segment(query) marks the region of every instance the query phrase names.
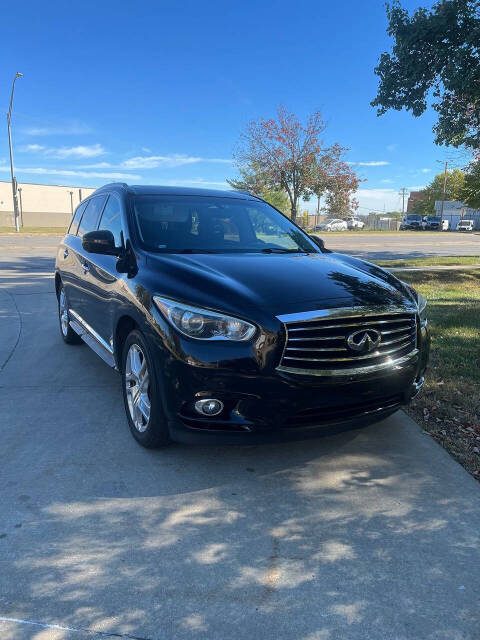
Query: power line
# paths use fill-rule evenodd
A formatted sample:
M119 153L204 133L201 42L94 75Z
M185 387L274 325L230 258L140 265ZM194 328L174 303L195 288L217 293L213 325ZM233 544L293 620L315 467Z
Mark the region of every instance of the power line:
M401 189L399 194L402 198L402 216L405 212L405 196L407 195L408 191L405 187Z

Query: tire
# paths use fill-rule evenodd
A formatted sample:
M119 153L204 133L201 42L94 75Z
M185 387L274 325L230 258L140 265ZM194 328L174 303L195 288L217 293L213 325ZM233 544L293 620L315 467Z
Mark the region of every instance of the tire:
M63 284L61 282L58 292L57 300L58 306L58 313L60 332L65 343L73 345L83 344L83 342L79 335L73 330L69 323L69 309L68 302Z
M163 409L161 398L160 380L156 371L148 344L142 333L135 329L128 336L123 346L121 375L124 404L129 426L133 436L141 445L147 448L156 448L169 445L170 439L167 421Z

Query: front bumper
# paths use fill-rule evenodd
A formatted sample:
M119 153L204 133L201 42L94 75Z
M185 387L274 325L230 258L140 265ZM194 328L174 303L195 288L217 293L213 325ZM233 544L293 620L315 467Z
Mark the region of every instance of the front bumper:
M176 441L233 444L246 444L281 438L299 438L311 435L326 434L350 428L357 428L381 420L409 402L421 389L429 351L429 337L427 328L421 328L417 342L418 352L412 357L394 368L338 379L301 375L275 370L259 372L250 371L244 366L226 368L220 360L215 367L209 361L207 367L198 366L198 353L195 366L178 357L165 357L159 354L159 373L163 381L165 411L172 439ZM194 408L195 402L202 398L218 398L224 403L224 412L213 418L200 415Z

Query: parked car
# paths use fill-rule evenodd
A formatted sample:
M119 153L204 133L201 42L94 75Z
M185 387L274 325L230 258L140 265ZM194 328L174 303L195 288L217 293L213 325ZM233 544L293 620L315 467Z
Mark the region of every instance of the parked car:
M61 336L66 344L87 343L107 364L120 372L126 416L133 436L145 447L163 446L172 440L188 442L210 440L248 443L268 439L275 433L290 437L367 424L391 414L417 394L422 387L429 349L425 299L408 285L377 266L349 256L328 251L319 238L313 238L264 201L249 194L170 187L129 186L117 182L100 188L80 204L56 253L55 280Z
M341 219L332 219L325 221L321 226L323 231L342 231L348 229L347 222Z
M422 230L422 216L418 214L407 214L403 216L402 221L400 225L400 230Z
M468 219L464 219L459 221L457 225L456 230L462 232L472 232L474 229L474 220Z
M348 229L363 229L365 226L365 224L360 218L356 217L351 217L346 219Z
M442 220L440 216L427 215L423 217L422 225L424 230L442 230Z

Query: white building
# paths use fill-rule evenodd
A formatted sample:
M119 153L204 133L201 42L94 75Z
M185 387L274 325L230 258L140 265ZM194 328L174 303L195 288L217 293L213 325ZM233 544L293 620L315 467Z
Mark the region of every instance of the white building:
M20 217L19 224L26 227L34 226L39 227L66 227L70 220L72 213L78 205L80 201L92 193L96 189L92 188L52 185L46 185L27 183L18 183L18 200ZM11 181L0 181L0 227L14 227L13 201Z
M480 229L480 210L475 209L468 207L465 203L458 201L445 201L443 209L443 219L450 221L450 227L453 231L461 219L469 219L474 220L474 229ZM435 207L436 215L440 216L442 209L442 201L435 201Z

